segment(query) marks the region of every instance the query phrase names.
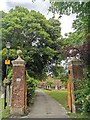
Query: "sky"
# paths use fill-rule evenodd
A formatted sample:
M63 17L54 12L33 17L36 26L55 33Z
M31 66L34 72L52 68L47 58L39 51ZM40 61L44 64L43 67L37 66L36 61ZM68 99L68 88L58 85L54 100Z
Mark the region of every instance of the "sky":
M10 9L15 7L16 6L21 6L27 8L29 10L33 10L38 11L42 14L46 16L45 17L48 19L52 17L54 15L52 13L48 11L48 9L50 5L50 4L49 0L44 0L46 1L41 0L37 0L34 2L31 1L33 0L0 0L0 10L2 10L6 12L8 12ZM64 36L65 33L73 32L72 25L73 20L75 19L75 15L71 14L73 15L67 16L68 15L63 15L59 20L61 23L61 34ZM55 17L58 18L58 14L56 14Z

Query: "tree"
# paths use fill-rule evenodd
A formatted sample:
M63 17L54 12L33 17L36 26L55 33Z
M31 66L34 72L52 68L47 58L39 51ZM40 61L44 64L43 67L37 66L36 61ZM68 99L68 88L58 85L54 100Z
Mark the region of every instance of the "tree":
M59 79L62 83L66 83L67 81L67 75L68 77L67 72L64 68L65 67L63 67L59 65L56 66L52 66L52 68L51 69L55 79Z
M61 17L62 14L67 14L68 16L68 12L67 12L69 9L69 14L76 13L76 19L73 24L73 28L75 29L75 32L71 34L64 40L66 45L67 43L68 45L66 46L66 50L75 49L79 52L80 55L82 60L88 71L87 73L88 73L84 80L80 82L80 85L78 80L77 83L80 87L81 85L81 89L76 91L76 102L81 102L82 106L81 107L83 112L87 112L90 113L90 99L89 101L90 97L90 91L89 93L90 89L90 1L88 2L80 2L82 1L76 2L55 2L55 0L53 2L51 1L52 6L51 6L50 10L55 13L55 11L59 13ZM75 51L74 50L73 55L75 55L78 53ZM74 38L75 39L75 43L74 40ZM76 45L77 43L77 47ZM69 53L68 55L70 55ZM76 40L75 38L76 37Z
M2 56L2 79L3 81L6 76L6 68L5 61L7 58L6 59L7 53L7 51L5 47L4 49L0 50L0 56ZM9 56L8 56L10 60L11 61L17 58L16 50L14 49L10 49L9 54ZM11 68L11 65L9 65L9 68ZM10 69L10 71L11 71L11 70Z
M89 63L90 59L90 53L87 51L90 51L90 46L89 48L90 42L90 1L88 2L80 2L82 1L74 2L57 2L54 0L52 1L50 1L52 6L50 8L50 12L51 10L54 14L56 12L60 14L60 18L63 14L65 14L69 15L73 13L74 14L75 12L76 16L76 19L73 24L73 28L77 31L75 33L72 33L69 39L71 39L68 43L70 44L72 39L73 34L75 34L73 35L77 34L80 42L80 39L82 42L80 43L87 44L87 48L82 48L84 49L88 49L86 50L87 54L87 56L85 52L84 59L84 60L88 69L89 72L90 70L90 61ZM77 38L74 40L75 42L73 43L79 43L77 42L79 41L75 41L77 39ZM86 45L83 45L83 47L86 47ZM79 38L80 35L81 39Z
M2 28L1 28L3 36L2 37L2 45L4 49L7 40L8 41L11 43L11 47L14 49L20 49L23 51L23 55L26 62L27 62L26 66L30 76L32 77L32 76L38 79L42 79L44 74L45 77L46 67L48 62L52 63L51 62L53 61L53 57L55 56L57 48L61 46L62 45L58 45L58 43L62 43L60 31L60 23L59 21L54 19L46 20L46 18L41 14L40 13L33 10L32 11L28 11L28 9L22 7L16 6L15 9L11 9L8 14L7 12L1 20L2 24Z

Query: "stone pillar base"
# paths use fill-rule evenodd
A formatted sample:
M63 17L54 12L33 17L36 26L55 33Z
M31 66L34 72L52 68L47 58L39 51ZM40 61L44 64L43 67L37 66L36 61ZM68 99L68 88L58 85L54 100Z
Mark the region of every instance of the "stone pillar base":
M17 116L20 115L24 115L25 113L24 112L24 108L20 108L12 107L10 109L10 114L13 115Z

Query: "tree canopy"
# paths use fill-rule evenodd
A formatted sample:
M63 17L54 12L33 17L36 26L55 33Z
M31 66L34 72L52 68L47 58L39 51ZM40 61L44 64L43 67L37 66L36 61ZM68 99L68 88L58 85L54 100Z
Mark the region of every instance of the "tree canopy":
M2 12L3 16L1 20L2 24L2 28L1 28L3 36L2 37L2 47L5 48L5 45L8 40L11 44L11 49L20 49L23 51L23 55L25 60L27 63L26 67L27 67L28 70L30 75L36 78L41 79L46 72L47 70L47 63L51 63L55 61L53 59L56 54L57 49L61 48L62 43L63 45L61 33L60 22L57 20L53 18L52 18L49 20L46 19L41 13L34 11L35 10L30 11L26 8L20 7L21 6L16 6L15 9L12 9L7 13Z
M53 1L49 1L51 2L51 6L49 10L53 12L54 14L55 12L59 13L59 14L61 18L63 14L69 15L72 14L76 14L76 21L75 19L73 23L73 27L75 31L75 32L69 35L67 39L63 40L65 41L65 44L75 46L82 46L78 49L82 52L79 52L84 54L81 54L81 59L84 60L84 61L86 64L89 70L90 66L89 68L90 64L90 46L89 48L90 44L90 1L82 2L83 1L73 2L67 2L61 1L63 2L57 2L54 0Z

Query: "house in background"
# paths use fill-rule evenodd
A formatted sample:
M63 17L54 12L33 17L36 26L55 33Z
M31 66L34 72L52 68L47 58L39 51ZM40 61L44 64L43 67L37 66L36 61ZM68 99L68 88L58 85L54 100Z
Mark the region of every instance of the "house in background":
M58 79L53 78L52 74L48 74L47 77L46 81L42 81L44 80L40 81L39 86L40 88L51 89L60 90L61 89L65 89L65 88L62 84L62 82Z

